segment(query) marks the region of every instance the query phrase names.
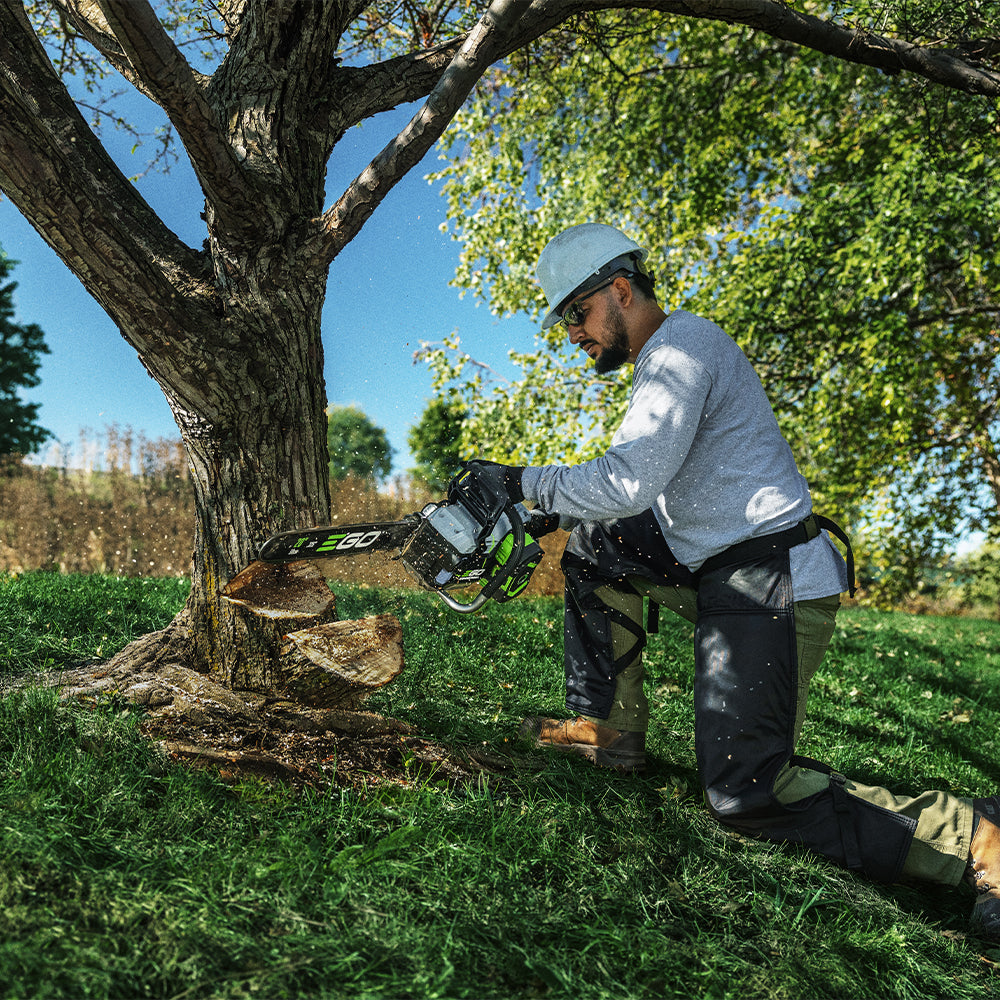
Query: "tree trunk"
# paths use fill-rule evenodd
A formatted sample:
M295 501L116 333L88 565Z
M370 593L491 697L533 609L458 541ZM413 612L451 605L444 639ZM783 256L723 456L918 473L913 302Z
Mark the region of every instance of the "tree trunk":
M206 242L199 252L184 246L139 196L89 129L34 35L20 3L0 2L0 184L112 318L169 400L189 462L197 507L190 597L172 627L138 641L113 661L111 672L181 666L207 679L173 686L206 690L208 682L236 691L275 692L282 683L281 655L284 634L334 621L334 598L315 567L273 571L267 600L255 604L222 596L228 582L254 560L258 546L274 531L327 523L330 515L321 316L330 257L306 245L323 210L326 160L336 136L302 114L316 88L335 98L338 73L335 57L344 14L339 4L250 4L230 56L209 83L192 72L146 3L101 3L102 30L111 27L120 45L110 56L167 111L182 137L205 193Z
M267 326L254 341L267 348L261 357L248 357L245 349L222 363L230 372L230 398L217 400L211 418L185 416L178 421L191 466L197 516L192 574L192 590L186 609L194 632L194 666L233 687L267 690L275 681L277 643L271 619L245 606L223 600L222 593L229 580L254 560L257 547L275 530L327 523L331 517L325 430L325 406L317 301L306 315L289 316L285 309L272 319L274 305L258 300L257 326ZM284 580L283 608L320 601L309 573ZM232 366L238 366L239 377L232 378Z

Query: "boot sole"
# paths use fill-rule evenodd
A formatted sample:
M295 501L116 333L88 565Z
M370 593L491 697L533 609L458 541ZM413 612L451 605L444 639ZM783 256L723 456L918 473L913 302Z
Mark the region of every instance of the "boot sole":
M644 752L617 751L613 749L607 749L590 744L573 743L569 744L541 743L538 746L551 748L558 751L582 757L599 766L627 773L639 772L645 769L646 762Z

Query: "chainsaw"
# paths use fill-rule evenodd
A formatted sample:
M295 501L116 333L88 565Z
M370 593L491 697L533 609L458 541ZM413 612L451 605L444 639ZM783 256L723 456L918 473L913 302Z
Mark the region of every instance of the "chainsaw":
M268 538L259 552L259 561L277 563L308 559L322 559L398 549L397 558L422 587L435 592L448 607L459 613L473 613L492 598L501 604L523 592L544 554L536 539L558 527L558 516L530 510L498 493L474 468L467 466L448 486L446 501L431 503L398 521L326 526L281 532ZM470 601L462 601L449 592L477 585L481 588Z

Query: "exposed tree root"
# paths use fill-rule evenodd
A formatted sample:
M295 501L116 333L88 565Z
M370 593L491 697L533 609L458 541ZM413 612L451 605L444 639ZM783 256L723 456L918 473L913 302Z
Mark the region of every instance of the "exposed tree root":
M444 748L420 737L409 724L362 709L366 696L394 679L403 668L402 629L393 615L382 615L355 621L315 623L315 616L303 612L303 601L287 586L279 597L293 609L287 618L275 604L275 592L258 573L241 597L244 613L259 613L271 628L293 627L275 642L277 683L267 691L251 691L230 687L191 667L195 657L188 612L183 610L166 629L140 637L109 661L83 664L60 672L22 679L59 688L62 697L93 704L104 700L135 705L143 709L143 730L174 761L214 770L228 781L254 778L300 786L360 786L375 782L483 782L506 769L511 762ZM246 597L266 597L259 605Z

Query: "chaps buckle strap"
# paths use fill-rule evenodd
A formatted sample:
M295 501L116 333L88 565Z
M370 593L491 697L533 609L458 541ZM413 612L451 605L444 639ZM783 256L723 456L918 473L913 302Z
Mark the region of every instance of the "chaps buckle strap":
M842 542L846 549L849 592L853 598L855 592L854 565L853 551L848 536L834 521L822 515L811 514L802 521L790 528L771 534L748 539L708 558L696 572L699 577L726 567L752 562L768 558L776 553L785 551L818 537L821 530L827 530Z

